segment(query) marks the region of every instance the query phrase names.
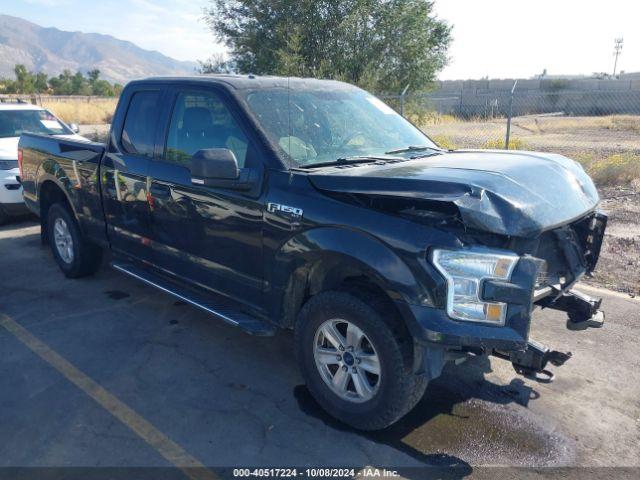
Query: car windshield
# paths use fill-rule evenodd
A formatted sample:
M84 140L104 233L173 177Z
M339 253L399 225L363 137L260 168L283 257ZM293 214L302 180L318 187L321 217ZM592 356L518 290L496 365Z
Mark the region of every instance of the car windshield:
M55 116L46 110L17 110L0 110L0 138L13 137L19 137L23 132L50 135L72 134L73 132L59 121Z
M419 149L424 156L427 149L439 149L428 137L379 99L361 90L355 88L335 91L324 90L284 89L256 90L248 92L245 97L249 108L266 133L270 142L282 152L291 167L311 166L343 159L372 156L376 157L399 156L416 156Z

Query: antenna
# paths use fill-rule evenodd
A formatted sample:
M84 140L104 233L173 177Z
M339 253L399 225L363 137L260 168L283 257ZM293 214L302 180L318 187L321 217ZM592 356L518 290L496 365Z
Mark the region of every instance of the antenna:
M623 47L623 41L624 43L623 37L619 37L621 38L616 38L614 41L614 57L615 57L613 73L613 77L615 77L617 68L618 58L620 54Z

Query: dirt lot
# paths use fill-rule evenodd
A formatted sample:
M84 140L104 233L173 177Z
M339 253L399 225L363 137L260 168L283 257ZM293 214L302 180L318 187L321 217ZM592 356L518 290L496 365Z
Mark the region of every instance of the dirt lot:
M231 478L233 466L372 466L399 469L405 478L542 478L557 475L566 478L636 478L640 469L640 366L636 342L640 333L640 300L612 292L585 290L603 296L608 315L605 328L569 332L561 312L537 311L531 336L574 355L562 368L550 367L558 375L553 383L538 383L515 374L508 362L479 356L460 365L449 365L439 379L431 383L423 400L404 420L389 429L372 434L360 434L330 419L317 407L304 386L294 360L289 331L270 338L252 337L105 266L94 277L78 280L63 279L48 250L41 246L36 222L25 222L0 228L0 292L0 478L19 478L1 467L94 467L89 471L65 470L55 478L70 478L102 472L102 478L133 478L132 471L103 471L95 467L137 467L153 467L144 478L185 478L180 471L158 469L196 463L224 478ZM443 475L433 468L453 465L455 469ZM191 478L215 478L198 471ZM518 470L490 467L532 467L536 469Z
M635 188L627 187L601 189L600 194L603 200L601 207L609 216L608 224L599 262L593 278L587 280L588 283L609 288L635 296L640 294L640 193Z
M512 118L511 137L530 150L541 151L552 151L565 154L592 152L602 155L606 154L626 152L637 152L640 148L640 116L622 115L581 117L538 115L532 115ZM435 137L449 142L457 148L482 148L489 141L504 141L506 130L506 118L465 120L446 115L440 116L435 115L423 127L424 131Z

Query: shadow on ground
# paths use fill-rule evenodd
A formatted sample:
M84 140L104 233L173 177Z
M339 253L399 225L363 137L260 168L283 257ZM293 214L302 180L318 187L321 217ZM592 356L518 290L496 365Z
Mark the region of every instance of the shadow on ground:
M558 445L563 443L563 439L540 426L525 414L526 410L518 407L526 406L530 400L538 398L538 392L519 378L514 378L509 384L501 385L493 383L484 377L492 369L487 356L478 356L459 366L449 365L441 377L430 383L423 398L409 414L394 425L378 432L358 432L334 419L324 412L304 385L295 386L294 394L301 409L306 413L319 419L336 430L356 433L372 441L387 445L408 455L425 465L443 468L441 478L460 478L472 473L471 464L503 463L508 458L511 465L542 465L556 463L564 455Z

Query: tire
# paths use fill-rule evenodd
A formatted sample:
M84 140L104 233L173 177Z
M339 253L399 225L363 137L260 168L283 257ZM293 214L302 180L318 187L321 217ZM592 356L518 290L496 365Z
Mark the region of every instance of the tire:
M299 314L295 332L295 342L297 358L310 393L325 411L337 419L359 430L378 430L391 425L410 411L422 397L428 383L426 379L412 372L412 355L409 347L411 339L408 334L396 332L384 319L388 309L380 308L374 299L362 299L348 292L328 291L317 294L304 305ZM356 356L354 366L363 367L366 359L357 353L368 351L365 355L377 355L380 375L347 367L345 375L350 375L351 379L347 384L347 392L329 385L330 378L335 367L322 365L317 362L332 361L326 351L333 353L333 345L322 332L331 325L345 333L344 325L339 321L346 321L348 328L357 327L365 335L364 348L355 347ZM362 388L362 380L356 378L365 372L369 383L374 384L372 396L360 396L360 391L368 392ZM345 372L344 367L353 358L342 355L342 363L336 366ZM357 338L357 334L353 334L351 338ZM361 388L356 388L356 380ZM348 337L343 334L342 341ZM336 360L340 354L335 352ZM353 346L346 345L347 350Z
M49 208L47 220L47 234L50 246L57 264L67 278L79 278L95 273L101 264L102 256L102 250L96 245L90 242L83 236L73 215L64 204L56 203ZM65 242L66 248L61 247L62 242ZM56 227L61 229L56 235Z

